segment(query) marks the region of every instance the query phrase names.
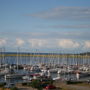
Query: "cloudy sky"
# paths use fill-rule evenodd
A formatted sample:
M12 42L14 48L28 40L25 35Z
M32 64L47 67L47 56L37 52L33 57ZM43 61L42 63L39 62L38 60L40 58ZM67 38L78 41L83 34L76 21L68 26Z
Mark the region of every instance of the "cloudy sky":
M18 47L23 51L30 51L37 50L41 52L50 52L48 51L55 52L72 52L74 53L79 52L83 52L90 51L90 0L0 0L0 48L5 47L6 49L6 51L16 51Z

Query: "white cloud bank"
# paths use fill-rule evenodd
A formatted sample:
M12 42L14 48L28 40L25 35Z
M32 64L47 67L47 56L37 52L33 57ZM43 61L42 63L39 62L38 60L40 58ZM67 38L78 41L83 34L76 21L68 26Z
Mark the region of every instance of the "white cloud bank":
M69 48L73 49L71 48L77 48L81 45L79 43L74 41L70 39L30 39L29 42L31 46L31 47L36 48L43 48L41 47L48 48L53 48L51 49L55 48L59 48L59 47L63 48L67 49L65 48L71 49Z
M69 50L67 51L71 50L70 51L75 49L76 51L78 49L82 51L82 50L87 51L88 50L89 52L90 48L90 40L79 41L72 39L65 39L67 38L63 39L54 39L56 38L51 39L53 38L49 39L45 38L45 39L36 38L24 39L24 40L21 38L16 38L15 42L13 39L13 42L10 42L10 40L7 41L7 39L0 38L0 47L5 46L6 49L8 46L12 48L13 49L17 48L15 47L21 47L23 48L27 47L25 48L38 49L42 50L45 49L43 50L48 49L55 49L59 48L65 51L66 49L66 51Z
M28 42L30 43L31 47L35 48L39 47L40 48L45 47L46 43L47 45L47 40L43 39L29 39Z
M23 39L17 38L16 41L16 46L22 46L25 42Z
M90 41L85 41L84 44L84 48L90 48Z
M59 46L63 48L78 48L80 46L79 43L74 41L70 39L63 39L59 41Z
M6 44L7 42L7 40L2 38L0 38L0 46L2 46Z

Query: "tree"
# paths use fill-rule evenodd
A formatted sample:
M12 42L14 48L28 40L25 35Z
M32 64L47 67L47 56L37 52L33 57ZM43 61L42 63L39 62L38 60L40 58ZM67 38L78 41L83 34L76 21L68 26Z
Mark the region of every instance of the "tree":
M34 88L39 89L37 90L42 90L43 88L41 85L41 81L39 80L34 80L31 82L31 86Z

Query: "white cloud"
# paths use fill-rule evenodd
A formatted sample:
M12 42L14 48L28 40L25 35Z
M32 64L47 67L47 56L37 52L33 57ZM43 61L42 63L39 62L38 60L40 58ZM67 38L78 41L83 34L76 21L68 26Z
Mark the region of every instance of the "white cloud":
M0 46L2 46L6 44L7 43L6 39L4 39L0 38Z
M59 48L59 47L63 48L67 49L66 48L70 49L74 48L78 48L80 46L79 43L74 41L70 39L30 39L29 42L32 48L42 48L43 46L44 50L46 48L53 48L51 49L55 48Z
M63 39L59 41L59 46L63 48L78 48L80 46L79 43L76 42L70 39Z
M17 38L16 41L16 46L21 46L25 43L24 40L23 40L19 38Z
M84 48L90 48L90 41L85 41L84 44Z
M47 40L43 39L30 39L29 42L33 48L41 47L45 47L46 43L47 45Z

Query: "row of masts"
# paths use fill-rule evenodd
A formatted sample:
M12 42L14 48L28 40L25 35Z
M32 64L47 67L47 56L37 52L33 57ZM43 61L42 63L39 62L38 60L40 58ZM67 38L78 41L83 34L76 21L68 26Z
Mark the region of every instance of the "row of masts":
M9 53L5 52L5 48L2 49L0 49L0 65L6 63L13 64L17 64L17 66L20 64L30 64L30 65L34 64L38 65L36 64L41 64L54 65L52 66L59 65L65 65L63 64L70 65L84 65L85 64L90 65L90 56L86 54L87 55L75 54L66 54L52 53L37 53L39 52L31 53L24 53L20 52L20 51L19 47L16 53ZM18 67L17 68L18 70Z

